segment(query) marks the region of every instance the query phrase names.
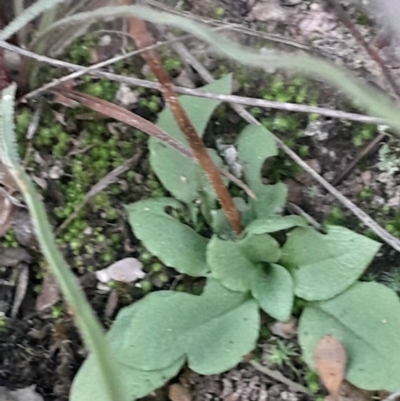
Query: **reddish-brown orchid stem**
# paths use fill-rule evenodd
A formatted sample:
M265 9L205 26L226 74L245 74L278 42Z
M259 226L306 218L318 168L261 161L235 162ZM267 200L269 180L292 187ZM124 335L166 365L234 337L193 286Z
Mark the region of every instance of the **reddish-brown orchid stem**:
M171 110L180 128L200 165L203 169L214 189L220 202L224 212L234 231L238 234L241 233L240 216L227 189L224 184L218 169L212 161L201 138L198 135L196 131L183 108L180 104L169 77L162 64L159 55L153 50L147 50L140 54L160 83L161 87L161 91L166 103ZM130 30L138 49L141 50L154 44L154 40L148 30L144 22L133 17L130 22Z

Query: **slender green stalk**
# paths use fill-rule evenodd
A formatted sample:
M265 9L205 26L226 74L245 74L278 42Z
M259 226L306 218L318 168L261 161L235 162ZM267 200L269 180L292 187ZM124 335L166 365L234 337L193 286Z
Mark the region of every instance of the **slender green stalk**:
M29 87L33 88L37 87L39 75L39 64L31 59L26 59L24 63L23 73L30 70L29 77ZM53 24L57 17L58 7L53 7L52 9L48 10L42 14L40 20L37 32L39 34ZM39 45L36 48L32 49L35 53L43 54L46 48L46 44L43 41L37 44Z
M7 167L17 183L29 209L33 225L42 251L57 281L66 300L72 308L77 325L88 348L96 358L101 375L100 379L103 383L110 401L128 401L127 395L122 392L115 363L104 337L102 329L68 265L57 248L54 236L43 205L30 178L21 166L18 154L14 129L14 99L17 85L13 84L3 90L0 108L0 156L2 161Z
M319 78L329 83L337 88L352 99L358 107L363 108L370 114L385 119L400 135L400 116L399 109L389 98L353 76L348 71L306 54L288 54L281 52L271 51L265 54L260 54L253 50L246 48L226 39L203 25L179 16L153 10L147 7L135 5L131 6L118 6L104 7L93 11L80 13L60 20L47 29L37 40L46 40L47 35L51 35L55 29L84 21L88 22L113 17L124 17L133 16L153 23L170 25L184 30L193 34L211 45L222 54L243 64L254 67L263 68L267 67L283 68L289 70L296 71L314 78Z
M40 19L39 25L38 28L38 33L42 32L46 29L53 24L56 19L57 15L57 7L53 7L53 8L43 13Z
M17 17L23 13L24 9L24 0L14 0L14 15ZM21 46L25 46L26 42L25 40L26 38L26 29L24 26L18 33L18 42L20 45Z
M15 16L19 16L24 10L24 0L15 0L13 1L14 7L14 12Z

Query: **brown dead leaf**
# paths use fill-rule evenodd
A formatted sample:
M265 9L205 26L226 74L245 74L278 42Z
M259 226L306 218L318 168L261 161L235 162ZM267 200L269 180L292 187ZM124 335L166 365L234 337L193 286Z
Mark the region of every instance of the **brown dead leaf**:
M15 207L14 206L8 197L4 194L0 192L0 237L4 236L6 234L10 227L13 221L14 211Z
M288 189L288 201L292 203L299 204L301 203L302 196L302 192L304 188L304 185L296 180L291 178L288 179L284 181Z
M38 312L42 312L48 308L52 306L60 300L59 288L55 279L53 275L49 273L45 277L38 297L36 301L36 309Z
M113 289L109 294L106 305L104 313L104 315L107 319L111 318L115 311L118 305L119 300L119 296L117 290Z
M77 101L73 100L70 98L65 96L61 93L60 92L56 92L53 100L54 102L62 105L69 108L74 108L79 106L79 104Z
M385 28L380 29L372 41L372 45L378 47L376 48L380 49L384 48L390 45L393 39L393 32L387 27L383 27Z
M324 7L322 4L313 3L310 7L310 9L306 16L300 21L299 26L300 31L304 34L309 34L313 32L325 33L333 30L337 25L336 18L334 14L325 12Z
M21 305L25 297L28 285L29 279L29 270L28 265L23 263L19 266L19 270L17 282L11 314L11 318L16 318Z
M36 249L38 246L37 240L32 223L30 216L27 210L23 209L19 209L14 218L13 226L15 235L18 242L22 245L29 249Z
M247 20L252 21L284 21L287 16L286 11L281 5L279 1L276 0L263 1L256 4L252 9L248 15Z
M5 187L6 190L11 194L16 191L18 190L18 186L16 182L12 176L9 172L7 168L4 164L0 162L0 184Z
M9 172L7 168L4 164L0 162L0 237L5 235L9 229L13 221L15 207L11 201L9 196L18 190L18 186L16 182Z
M350 383L348 381L344 380L341 385L340 392L341 401L370 401L373 399L372 394L371 392L364 390L360 389L356 387Z
M293 317L288 321L286 322L278 322L280 321L275 322L269 326L270 329L272 333L280 337L287 339L289 339L295 336L297 332L297 319Z
M338 398L341 385L345 377L347 358L346 352L342 344L331 335L324 335L318 343L314 351L313 359L316 370L321 380L331 396L334 398Z
M22 262L27 263L27 264L31 263L32 259L31 255L22 247L8 248L5 249L0 247L0 265L3 267L16 267Z
M173 384L169 386L168 394L168 398L172 401L191 401L192 398L187 388L180 384Z

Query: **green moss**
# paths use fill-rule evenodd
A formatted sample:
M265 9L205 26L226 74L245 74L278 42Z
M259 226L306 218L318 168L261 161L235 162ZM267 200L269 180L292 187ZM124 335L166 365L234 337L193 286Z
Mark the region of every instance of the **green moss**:
M81 90L93 96L95 96L108 101L112 101L114 98L119 86L120 85L116 82L104 79L100 79L96 81L91 80L83 85L80 89Z
M307 387L312 393L317 393L320 389L319 380L318 375L314 372L308 369L307 370L305 374L305 379Z
M164 67L168 72L172 72L180 69L181 67L181 62L179 58L171 58L173 57L166 59L164 62Z
M146 280L142 280L140 283L141 287L143 292L146 293L150 292L152 288L152 285L150 281Z
M345 219L345 217L342 210L338 207L333 207L326 217L325 216L324 225L340 225L344 223Z
M221 19L225 14L225 9L222 7L217 7L215 8L213 13L215 18L217 19Z
M57 320L58 319L61 317L62 313L62 306L60 305L54 305L51 310L52 318Z
M372 191L370 187L364 187L360 192L358 195L358 199L362 201L367 201L371 199L372 195Z
M364 11L359 9L359 10L356 11L355 16L357 24L362 25L368 25L370 21L368 16Z
M7 231L7 233L1 238L0 239L0 243L2 247L7 248L14 248L18 246L18 242L16 239L14 232L14 231L12 228Z
M19 139L23 138L26 134L28 128L31 121L32 115L31 111L27 108L23 107L23 108L19 109L15 119L15 128L16 134Z
M140 253L139 259L145 264L149 263L153 257L148 251L144 251Z
M89 63L91 58L91 49L96 49L98 42L98 36L93 34L89 33L73 41L66 51L66 59L71 62L80 65Z
M113 251L108 249L102 254L101 255L101 259L103 262L108 264L112 262L113 261L115 256ZM105 237L104 240L98 242L105 242Z
M161 110L160 99L157 95L153 95L149 97L141 97L138 102L140 106L144 108L149 110L152 113L157 113Z
M156 262L151 265L151 271L156 272L160 272L162 269L162 264L158 262Z
M6 329L7 327L7 318L3 316L0 316L0 331L2 331Z
M271 336L271 334L269 330L266 326L262 326L260 330L259 337L260 340L267 339Z
M372 139L376 131L376 125L366 124L364 125L356 125L353 132L353 136L352 140L354 145L358 147L362 146L363 145Z
M158 276L159 279L161 283L165 284L166 283L170 280L169 279L167 275L163 273L160 273Z

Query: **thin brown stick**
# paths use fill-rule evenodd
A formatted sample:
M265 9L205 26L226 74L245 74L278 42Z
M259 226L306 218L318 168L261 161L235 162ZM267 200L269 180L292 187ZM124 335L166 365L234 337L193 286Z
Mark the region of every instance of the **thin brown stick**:
M115 119L133 127L157 139L167 146L175 150L184 156L198 163L198 161L191 150L154 124L138 115L110 102L81 92L66 88L61 91L53 90L56 95L54 101L65 104L63 97L70 99L96 112L108 117ZM232 182L243 190L250 198L256 199L254 192L245 184L231 173L222 168L218 171Z
M376 50L371 47L365 40L364 38L343 8L341 4L336 0L325 0L328 5L333 8L336 15L341 22L350 32L355 39L362 45L369 55L380 67L385 78L399 99L400 96L400 88L398 84L392 75L389 69Z
M310 396L314 395L305 387L287 378L280 372L276 370L273 370L267 367L262 365L255 360L251 360L249 363L256 369L261 372L273 379L286 385L293 391L306 394Z
M161 91L166 103L169 107L200 165L203 169L206 175L213 187L221 204L223 210L234 231L238 234L241 232L240 215L236 207L228 190L223 183L221 176L218 169L211 159L202 140L197 133L183 108L180 104L169 77L162 65L161 60L158 55L154 50L149 50L142 53L142 56L161 85ZM142 49L153 44L153 39L147 29L144 21L133 18L130 21L130 30L138 49Z
M332 183L332 185L336 186L346 178L357 165L361 160L369 155L375 150L377 146L384 138L388 136L386 133L381 133L376 137L365 147L361 151L355 158L344 170Z
M340 3L335 0L325 0L328 6L332 7L337 17L341 22L350 32L353 36L367 52L371 59L378 64L386 80L392 89L395 95L399 98L400 96L400 88L398 84L383 60L375 49L368 44ZM350 173L361 160L372 152L380 141L383 140L386 135L381 133L368 144L345 169L333 182L334 186L338 185L343 179L347 177Z

